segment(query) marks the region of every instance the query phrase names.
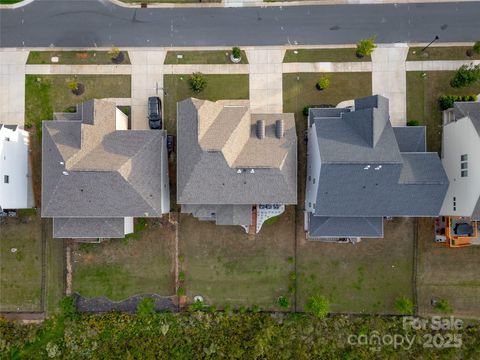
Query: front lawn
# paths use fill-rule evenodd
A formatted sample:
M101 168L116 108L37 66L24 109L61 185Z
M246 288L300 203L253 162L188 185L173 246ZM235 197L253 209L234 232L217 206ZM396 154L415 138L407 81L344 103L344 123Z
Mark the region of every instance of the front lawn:
M413 263L415 228L415 220L407 218L398 218L385 222L385 237L381 239L364 239L358 244L332 244L306 240L304 236L298 243L297 250L297 309L302 309L309 296L322 295L328 298L333 312L351 313L390 314L396 313L394 303L397 298L405 297L409 299L413 299Z
M226 50L200 51L168 51L165 59L164 64L233 64L230 59L231 49ZM248 64L246 53L242 49L241 54L241 60L240 64ZM177 56L181 56L180 58Z
M280 216L275 224L264 224L260 232L254 236L249 236L241 226L219 226L212 222L200 221L190 215L182 214L179 227L180 262L181 270L185 275L184 285L189 302L193 302L193 297L197 295L203 296L207 304L223 308L228 304L233 307L251 308L255 305L266 310L279 310L277 303L278 296L284 296L290 299L290 305L293 305L293 294L289 294L289 288L294 282L294 266L293 262L295 241L295 208L289 205L284 213Z
M434 243L434 228L432 219L421 219L419 225L418 258L418 267L417 278L419 314L423 316L443 315L430 304L432 299L445 299L451 307L455 316L480 318L480 278L478 272L478 266L480 258L480 246L473 246L462 248L449 248L442 244Z
M297 62L367 62L371 61L371 56L367 56L360 58L356 56L356 48L324 48L322 49L303 49L287 50L283 60L284 63Z
M89 64L102 65L100 64L115 65L112 61L111 56L107 51L30 51L27 61L27 64L81 64L85 65ZM124 61L120 64L130 64L128 52L124 51ZM55 56L59 58L58 63L52 63L51 58Z
M480 93L480 82L468 87L458 89L450 87L450 82L456 72L452 71L439 71L417 72L406 72L407 82L407 117L408 121L415 120L419 121L421 125L427 125L427 142L428 150L439 152L441 148L442 126L442 114L438 102L440 95L467 95Z
M205 89L198 93L191 90L189 83L189 74L181 75L164 75L164 87L166 95L164 97L163 111L164 115L165 125L170 134L176 134L176 103L187 98L192 97L214 101L222 99L249 99L249 77L247 74L225 75L203 75L207 82Z
M35 215L28 215L17 218L11 218L1 219L0 232L0 311L42 311L42 225L40 217Z
M476 60L480 59L480 54L473 52L472 56L467 56L467 50L472 49L472 46L449 46L447 47L428 47L425 51L421 52L424 47L410 47L408 52L407 61L421 61L444 60Z
M84 297L89 298L104 296L111 300L118 301L123 300L138 294L155 294L168 296L174 294L174 253L175 229L168 225L162 225L158 219L148 219L145 228L141 230L136 225L136 234L126 239L112 239L99 244L76 244L73 254L74 267L73 278L73 290ZM137 224L140 219L136 219Z

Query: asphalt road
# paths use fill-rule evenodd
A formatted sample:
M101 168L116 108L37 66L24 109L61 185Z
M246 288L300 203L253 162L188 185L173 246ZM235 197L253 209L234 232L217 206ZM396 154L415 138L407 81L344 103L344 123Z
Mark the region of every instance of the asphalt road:
M115 46L188 46L322 44L356 43L359 39L375 35L379 43L408 42L428 42L438 35L441 42L475 41L480 39L480 2L409 4L352 5L271 7L263 8L209 8L135 9L118 7L105 0L73 0L65 1L38 0L17 10L0 10L0 47L43 47L47 46L64 47Z

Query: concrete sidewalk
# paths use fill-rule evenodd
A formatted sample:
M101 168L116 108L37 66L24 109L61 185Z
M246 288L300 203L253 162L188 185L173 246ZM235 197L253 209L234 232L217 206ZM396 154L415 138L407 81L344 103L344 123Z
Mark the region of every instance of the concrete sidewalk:
M407 44L391 44L387 45L379 45L374 51L372 55L372 93L383 95L389 99L390 119L392 126L405 126L407 121L406 114L406 67L405 63L409 48Z
M406 71L454 71L463 65L467 65L472 64L476 65L480 64L480 60L472 60L468 61L458 60L442 61L436 60L438 61L406 61Z
M315 63L283 63L283 73L311 72L372 72L372 62L317 62Z
M63 74L92 75L131 75L131 65L89 65L67 65L33 64L27 64L25 67L25 74L42 74L46 75Z
M23 128L24 124L25 102L25 65L29 52L27 51L4 50L0 52L0 124L17 125Z

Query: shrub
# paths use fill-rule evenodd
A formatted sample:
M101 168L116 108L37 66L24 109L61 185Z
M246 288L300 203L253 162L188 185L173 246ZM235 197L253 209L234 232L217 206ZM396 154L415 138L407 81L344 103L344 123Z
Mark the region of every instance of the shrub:
M311 296L306 302L305 306L305 310L311 313L317 317L320 318L325 318L328 314L330 310L330 304L328 300L328 299L323 296L318 295L316 296Z
M68 320L74 320L78 318L79 317L79 313L77 311L75 298L71 296L65 296L60 302L60 312L62 317Z
M279 306L284 309L288 309L290 305L290 303L287 297L283 296L280 296L277 301Z
M108 53L111 57L112 59L116 59L120 54L120 49L116 47L112 47L109 51Z
M184 288L183 287L179 287L177 291L177 295L180 296L185 296L186 294L186 292Z
M318 81L317 80L316 86L318 90L323 90L327 89L330 85L330 79L326 76L321 76Z
M203 74L199 72L196 72L191 75L189 80L191 89L195 92L200 92L206 87L207 83L207 82Z
M356 55L361 58L365 56L370 56L375 48L377 47L374 43L376 37L374 36L373 36L367 39L363 39L358 42L357 45Z
M153 315L155 312L155 302L153 298L147 297L141 300L137 305L137 315L141 317L147 317Z
M233 47L232 50L232 54L233 58L238 59L242 58L241 57L241 49L238 47Z
M205 305L203 301L199 300L197 300L189 306L189 310L192 311L200 311L205 309Z
M251 310L253 313L257 313L261 311L261 310L260 306L259 306L255 304L253 304L251 308Z
M439 97L439 105L441 109L442 110L446 110L453 107L454 106L454 102L477 101L477 95L473 94L471 95L465 95L461 96L453 95L443 95Z
M180 281L184 281L185 279L185 273L183 272L179 272L178 279Z
M480 54L480 41L476 41L472 48L472 49L476 54Z
M71 80L70 80L67 85L69 89L73 91L77 91L79 88L79 82L75 79Z
M407 122L407 126L419 126L420 124L418 120L411 120Z
M474 54L474 53L473 49L467 49L466 54L468 57L472 57Z
M413 302L409 299L405 297L401 297L396 299L394 304L395 308L399 313L411 315L414 311L414 307Z
M448 313L452 312L453 309L452 308L448 301L445 299L440 299L435 305L435 309L439 311L444 313Z
M471 85L480 79L480 65L475 65L472 64L468 65L462 65L456 72L453 78L450 83L451 86L455 88L459 88Z

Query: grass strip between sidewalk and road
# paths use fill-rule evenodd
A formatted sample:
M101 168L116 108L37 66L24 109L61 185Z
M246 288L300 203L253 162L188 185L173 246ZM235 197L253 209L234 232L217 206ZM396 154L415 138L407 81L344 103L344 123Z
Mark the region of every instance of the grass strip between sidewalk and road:
M124 57L125 57L122 63L116 64L112 61L112 58L108 51L30 51L27 61L27 64L40 64L63 65L75 64L82 65L86 65L90 64L94 65L127 65L131 63L127 52L123 50ZM54 64L51 60L52 57L58 57L58 62Z
M165 59L164 64L230 64L234 65L230 59L231 49L226 50L200 51L168 51ZM241 60L238 64L248 64L246 53L242 49L241 54Z
M303 49L287 50L283 59L283 63L302 62L370 62L372 57L368 56L361 58L356 56L356 48L324 48L322 49Z
M407 61L422 61L445 60L480 60L480 55L472 51L472 56L467 56L467 51L473 47L469 46L449 46L447 47L429 47L422 52L423 47L410 47L408 52Z

